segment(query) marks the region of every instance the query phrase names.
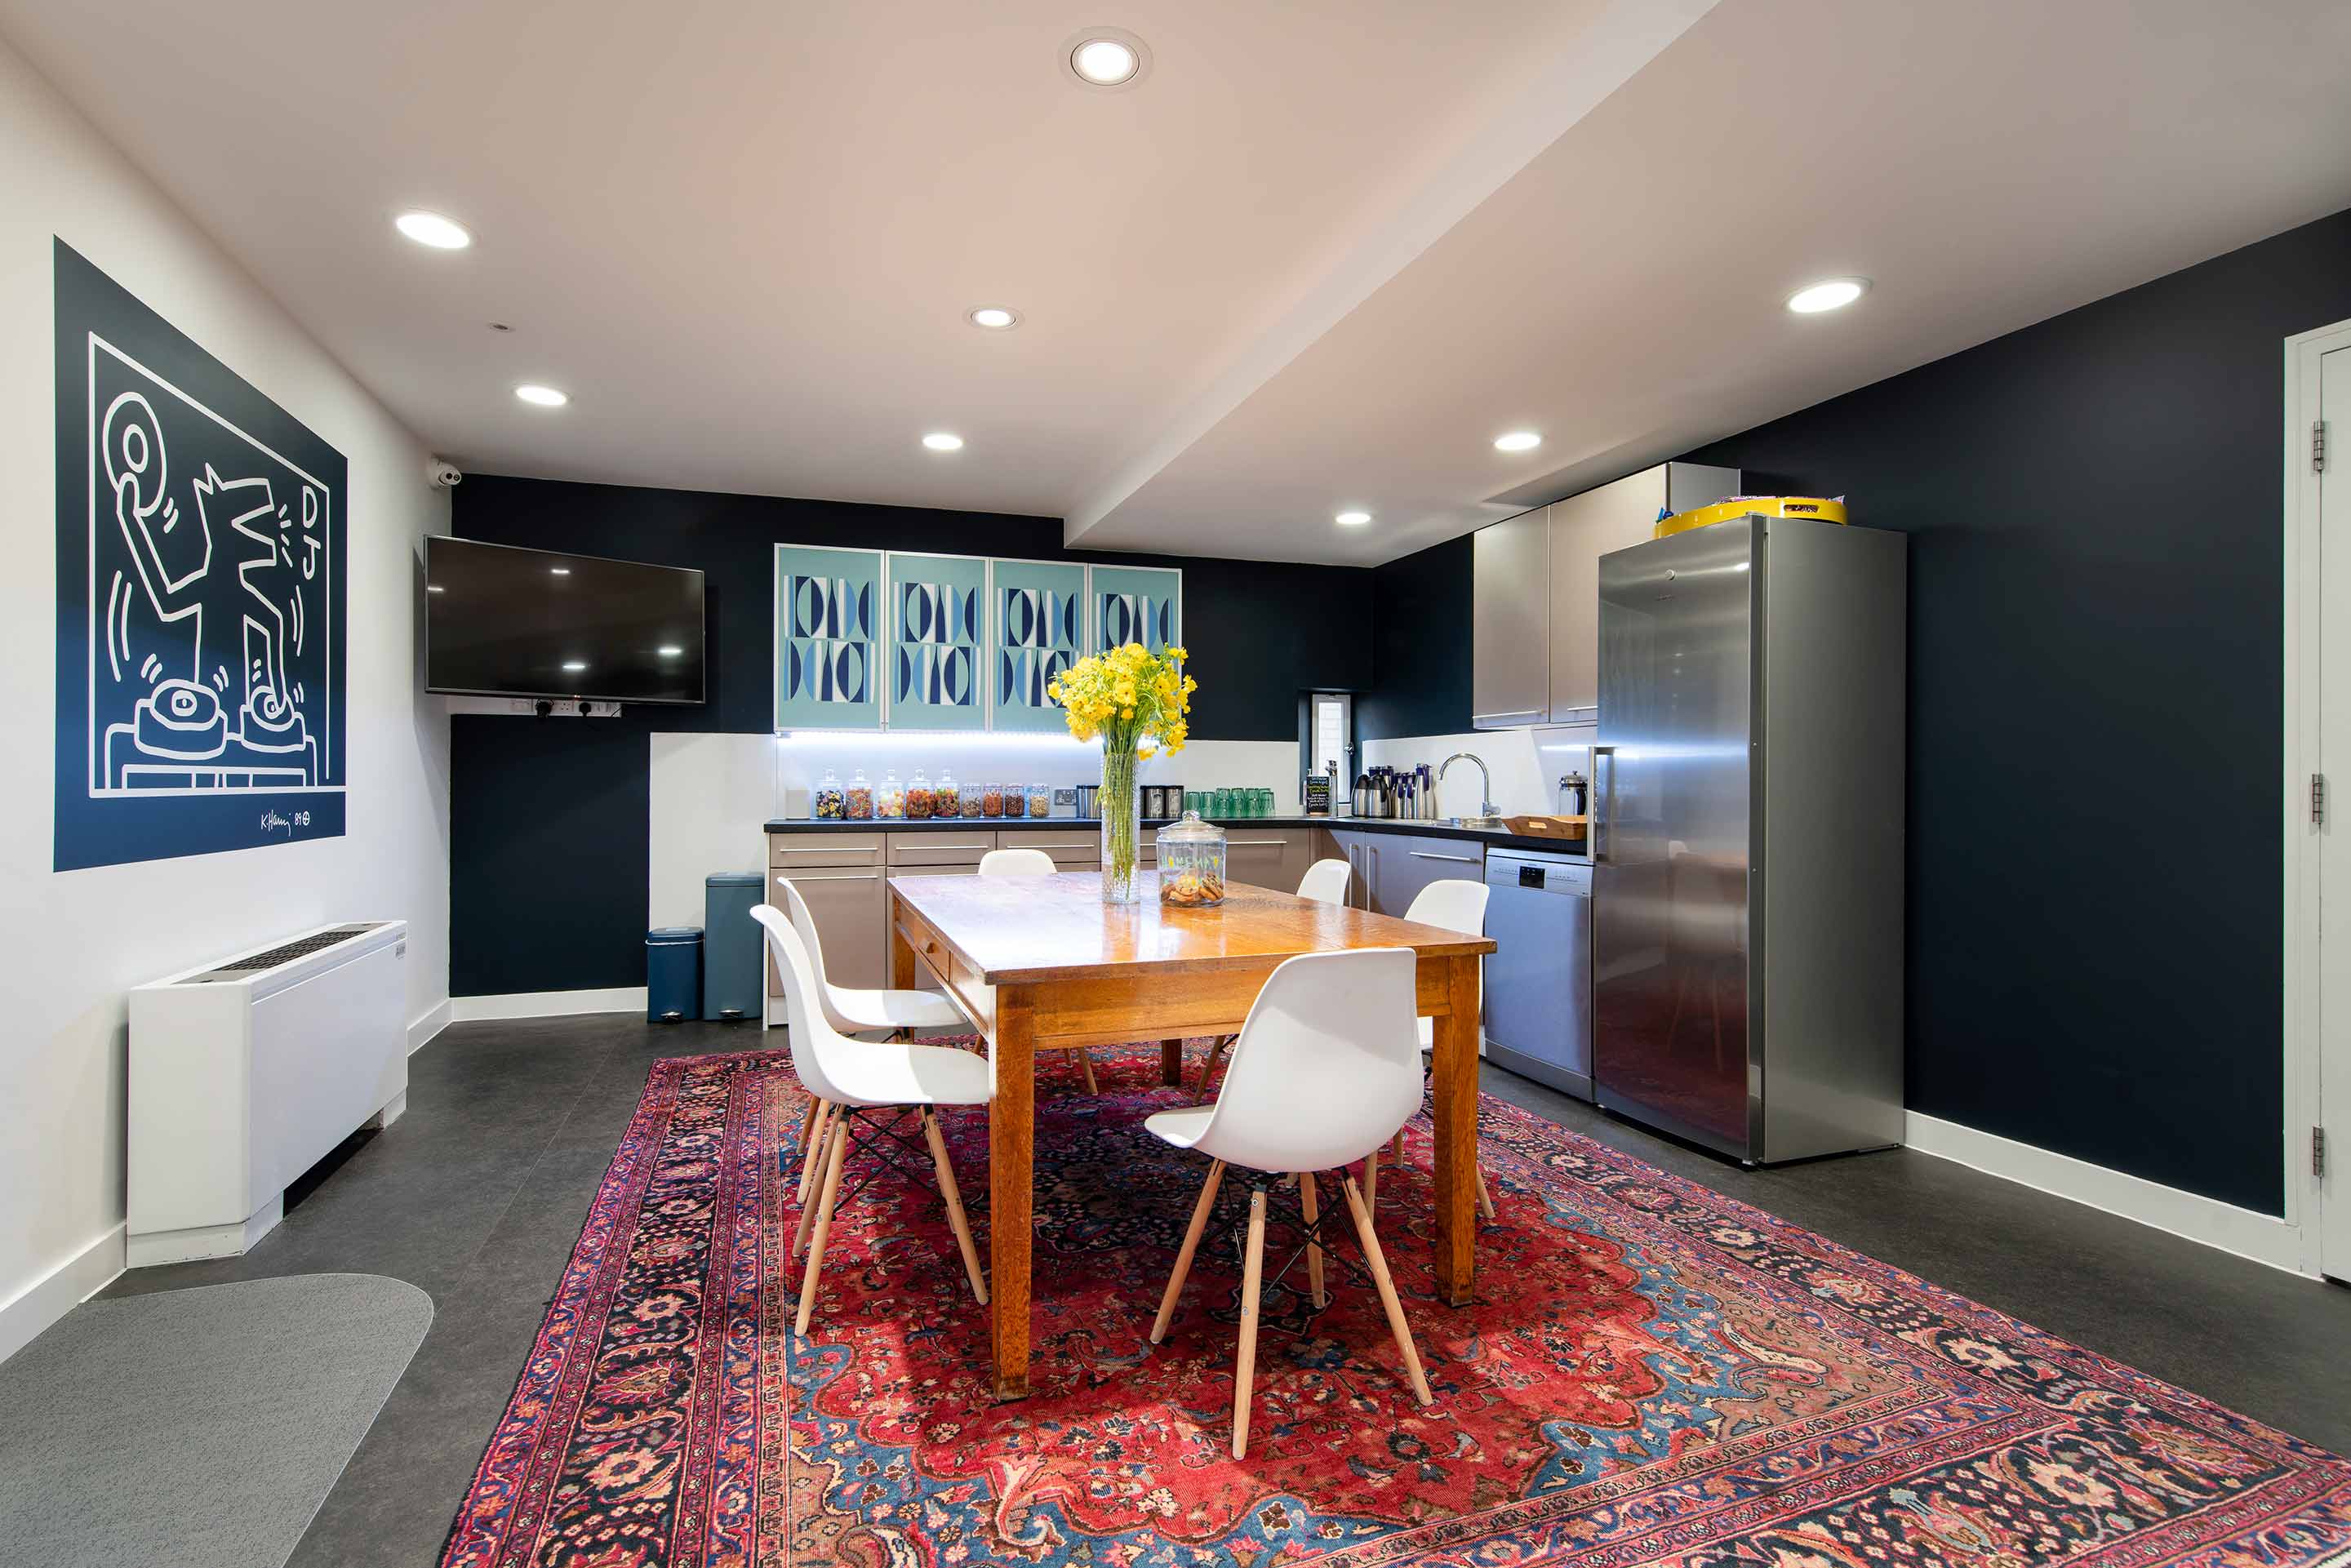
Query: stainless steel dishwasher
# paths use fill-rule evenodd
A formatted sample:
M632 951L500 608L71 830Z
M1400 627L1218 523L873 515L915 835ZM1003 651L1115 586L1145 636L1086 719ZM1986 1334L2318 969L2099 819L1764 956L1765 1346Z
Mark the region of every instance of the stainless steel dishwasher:
M1485 1030L1488 1059L1501 1066L1583 1099L1592 1100L1591 1035L1592 868L1579 856L1493 848L1486 855L1485 874L1489 890L1486 930L1498 945L1485 965Z

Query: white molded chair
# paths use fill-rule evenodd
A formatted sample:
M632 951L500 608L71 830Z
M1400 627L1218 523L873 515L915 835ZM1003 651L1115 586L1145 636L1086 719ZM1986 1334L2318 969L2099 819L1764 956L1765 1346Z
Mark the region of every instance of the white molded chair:
M1405 1318L1373 1228L1372 1215L1346 1166L1370 1156L1420 1109L1421 1063L1412 1028L1416 958L1409 948L1374 948L1316 953L1290 958L1275 969L1249 1010L1218 1097L1212 1105L1162 1112L1146 1119L1146 1129L1176 1147L1199 1150L1212 1160L1149 1337L1162 1343L1228 1166L1299 1179L1311 1294L1318 1309L1326 1301L1315 1172L1336 1172L1416 1400L1426 1406L1432 1399ZM1243 1276L1232 1450L1237 1460L1246 1454L1269 1198L1265 1182L1252 1179Z
M1297 897L1335 905L1344 905L1352 881L1353 868L1347 861L1334 858L1319 861L1311 865L1298 887ZM1222 1037L1212 1044L1204 1061L1195 1091L1196 1094L1207 1095L1209 1079L1218 1061L1232 1044L1234 1036Z
M1048 876L1057 874L1060 868L1046 852L1032 848L1002 848L987 852L978 862L977 874L984 877ZM1088 1093L1100 1094L1089 1051L1077 1051Z
M1333 904L1344 904L1352 878L1352 867L1346 860L1334 858L1319 861L1311 865L1297 889L1298 897Z
M1481 935L1490 890L1485 882L1450 878L1427 884L1416 894L1404 917L1409 921L1475 936ZM1497 1213L1479 1163L1472 1165L1480 1215L1490 1220ZM1368 1201L1376 1211L1377 1153L1366 1161L1364 1183ZM1433 1019L1423 1016L1417 1019L1418 1040L1423 1053L1433 1053ZM1391 1158L1400 1161L1403 1154L1401 1130L1391 1145Z
M888 1134L873 1112L918 1113L932 1157L935 1176L974 1294L983 1306L988 1298L955 1176L934 1112L938 1105L982 1105L991 1099L991 1071L988 1062L965 1051L906 1042L858 1042L841 1036L812 1002L821 993L805 946L784 913L763 904L750 913L762 925L783 982L788 1009L789 1052L799 1081L820 1106L802 1176L802 1209L790 1252L809 1249L797 1307L796 1332L807 1334L854 1123L861 1117ZM822 1149L822 1182L814 1204L805 1197L817 1150Z
M785 893L790 920L810 957L816 980L819 1009L832 1029L845 1034L886 1031L900 1034L925 1028L960 1030L970 1028L968 1021L949 998L940 993L917 989L869 989L832 985L827 973L819 929L802 895L789 878L778 878Z
M990 851L984 854L978 864L978 874L985 877L1057 874L1059 867L1046 852L1033 848L1003 848Z

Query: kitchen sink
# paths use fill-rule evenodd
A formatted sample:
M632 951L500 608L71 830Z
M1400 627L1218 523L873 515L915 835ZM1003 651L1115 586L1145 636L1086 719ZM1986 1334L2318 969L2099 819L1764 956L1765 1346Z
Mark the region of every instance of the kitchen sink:
M1492 831L1505 830L1506 819L1499 816L1471 816L1443 819L1442 824L1457 828Z

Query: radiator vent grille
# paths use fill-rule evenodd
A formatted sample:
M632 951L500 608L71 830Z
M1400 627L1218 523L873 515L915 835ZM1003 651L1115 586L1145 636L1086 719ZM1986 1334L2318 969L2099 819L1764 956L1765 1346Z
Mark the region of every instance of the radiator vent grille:
M384 923L371 922L348 925L325 930L245 957L194 977L188 983L202 984L235 980L277 967L381 927Z

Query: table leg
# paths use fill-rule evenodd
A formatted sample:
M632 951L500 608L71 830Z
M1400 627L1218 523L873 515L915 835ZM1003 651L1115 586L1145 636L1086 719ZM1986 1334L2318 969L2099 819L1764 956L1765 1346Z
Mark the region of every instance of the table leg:
M1184 1039L1176 1038L1163 1040L1161 1044L1161 1076L1163 1086L1181 1087Z
M998 989L992 1045L994 1090L990 1104L990 1279L992 1301L991 1337L997 1397L1008 1401L1029 1395L1031 1234L1032 1223L1034 1049L1032 998L1024 988L1006 987Z
M898 905L893 894L890 902L889 946L892 988L903 990L914 988L916 981L916 956L900 928Z
M1450 1305L1467 1305L1473 1294L1479 1081L1479 962L1475 956L1444 959L1448 1010L1434 1019L1433 1061L1436 1226L1434 1260L1438 1295Z

